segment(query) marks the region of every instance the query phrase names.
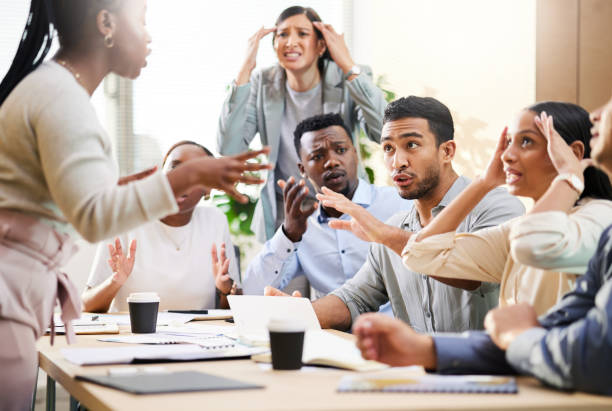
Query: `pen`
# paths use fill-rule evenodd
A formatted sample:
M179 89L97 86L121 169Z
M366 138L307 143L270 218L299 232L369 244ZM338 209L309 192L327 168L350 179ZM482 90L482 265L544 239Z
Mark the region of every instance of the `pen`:
M173 313L192 314L208 314L208 310L204 309L205 310L168 310L168 313Z

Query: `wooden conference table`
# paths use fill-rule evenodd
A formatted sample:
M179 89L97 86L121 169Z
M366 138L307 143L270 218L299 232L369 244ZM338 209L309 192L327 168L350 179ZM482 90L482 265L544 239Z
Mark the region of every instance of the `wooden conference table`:
M543 387L537 380L525 377L518 378L519 394L441 394L375 393L337 393L336 388L341 377L352 372L337 369L308 367L298 371L275 371L249 360L229 360L137 365L138 367L163 366L169 371L195 370L266 386L262 389L145 395L136 395L90 383L75 380L76 374L107 374L109 368L127 366L78 366L65 360L59 350L67 345L64 336L56 336L54 347L50 345L48 336L38 342L40 368L48 374L48 400L47 409L54 408L55 380L68 391L72 398L72 406L78 401L87 408L93 410L168 410L196 409L229 410L400 410L446 410L450 409L465 410L471 409L490 410L559 410L612 409L612 398L579 393L565 393ZM96 340L97 336L79 335L75 347L91 347L109 345ZM219 325L228 323L218 322L207 322ZM348 339L353 337L343 333ZM126 328L121 333L130 331Z

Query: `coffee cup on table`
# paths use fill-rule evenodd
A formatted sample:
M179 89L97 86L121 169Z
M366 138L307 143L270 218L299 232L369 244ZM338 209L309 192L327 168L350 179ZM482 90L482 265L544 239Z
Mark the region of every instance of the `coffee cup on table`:
M132 333L156 333L156 327L157 319L160 297L154 292L142 292L140 293L131 293L127 299L129 307L130 321Z
M268 327L273 369L280 370L293 370L300 369L302 365L302 355L305 329L304 325L291 319L283 318L273 318L268 322Z

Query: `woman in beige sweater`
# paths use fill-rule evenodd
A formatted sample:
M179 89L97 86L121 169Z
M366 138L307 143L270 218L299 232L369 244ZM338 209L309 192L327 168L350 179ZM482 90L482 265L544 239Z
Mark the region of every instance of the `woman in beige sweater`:
M117 165L113 159L109 137L101 126L89 99L104 77L112 72L124 77L136 78L145 65L151 39L145 27L146 0L32 0L27 24L15 58L0 86L0 336L0 410L25 409L31 399L37 367L36 340L50 324L56 299L61 299L63 321L67 324L67 337L71 337L69 320L79 316L81 305L75 288L59 269L75 250L68 237L74 227L86 240L94 242L113 236L142 224L178 212L177 197L204 186L222 189L242 201L247 200L235 190L235 182L258 183L260 179L243 173L268 168L264 165L246 163L259 151L218 159L204 156L185 163L166 174L153 171L122 180L118 186ZM41 64L50 47L56 29L59 35L60 49L53 59Z
M330 226L347 229L386 245L401 254L405 265L412 270L440 278L455 278L500 283L500 306L526 301L534 306L538 314L542 314L558 301L562 295L572 288L576 276L584 273L603 229L612 223L612 189L606 175L589 165L590 149L590 123L588 113L580 107L570 103L545 102L529 107L522 111L508 133L505 129L484 175L477 178L425 228L416 235L381 223L356 206L328 192L319 197L323 204L338 208L354 217L351 222L332 222ZM487 192L505 182L512 194L532 198L536 203L529 214L498 226L472 233L455 233L456 227ZM383 146L384 155L392 151Z

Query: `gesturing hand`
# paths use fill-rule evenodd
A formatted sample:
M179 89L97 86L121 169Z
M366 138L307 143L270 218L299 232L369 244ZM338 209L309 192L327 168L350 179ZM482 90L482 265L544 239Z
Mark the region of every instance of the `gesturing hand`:
M248 41L246 57L240 72L236 80L236 84L239 85L246 84L249 80L251 71L256 67L256 58L260 41L264 37L270 33L274 32L276 29L276 27L269 28L265 28L262 26L254 35L250 37Z
M344 38L344 34L341 35L336 32L332 25L319 22L313 22L313 24L322 34L331 56L335 63L347 74L355 64L352 59Z
M583 174L585 169L593 163L591 159L582 159L578 158L572 149L559 134L554 127L553 117L548 115L543 111L540 115L535 117L535 124L547 140L547 151L552 163L559 174L564 173L568 173L575 174L583 180Z
M502 350L506 350L514 339L523 332L531 328L540 326L537 319L537 315L533 307L526 303L521 303L504 307L494 309L488 312L485 318L484 323L485 328L496 345Z
M289 294L285 293L282 291L270 286L266 286L264 289L264 296L290 296ZM292 297L296 297L301 298L302 296L300 292L301 291L295 290L291 295Z
M299 242L307 228L307 220L309 216L313 214L317 207L316 203L302 210L302 204L309 191L303 179L297 185L293 176L286 181L279 179L278 184L283 190L285 217L283 224L283 229L286 235L292 242Z
M436 362L433 341L429 336L418 334L402 321L381 314L370 313L359 316L353 327L353 333L357 338L357 346L361 351L363 358L383 362L392 366L421 365L429 369L436 369Z
M213 243L211 251L212 261L212 270L215 281L216 288L222 293L226 295L231 293L233 282L229 274L229 266L230 260L226 256L226 248L225 243L221 243L220 251L218 255L216 244Z
M214 158L209 156L197 158L184 163L186 165L192 162L197 164L199 180L199 184L212 188L216 188L224 191L233 198L242 203L248 202L248 197L238 192L235 185L239 182L247 184L259 184L264 182L260 177L248 173L272 168L267 164L247 162L261 154L268 154L269 148L267 147L258 151L248 151L237 155L218 158Z
M142 179L151 175L157 170L157 166L154 166L150 168L137 173L119 178L117 185L124 185L130 182Z
M336 219L330 220L328 224L332 228L350 231L359 238L368 242L376 242L383 243L386 231L385 232L386 225L371 214L362 207L354 203L341 194L335 192L323 186L322 192L316 195L317 199L321 201L323 206L333 208L352 217L350 221Z
M481 178L491 189L505 183L505 174L503 164L501 157L507 146L507 127L505 127L498 141L494 152Z
M129 256L125 255L123 252L121 243L118 237L115 240L115 245L109 243L108 247L110 256L108 263L113 273L113 281L121 285L124 284L127 279L132 272L135 260L135 255L137 243L135 239L131 241L129 251Z

